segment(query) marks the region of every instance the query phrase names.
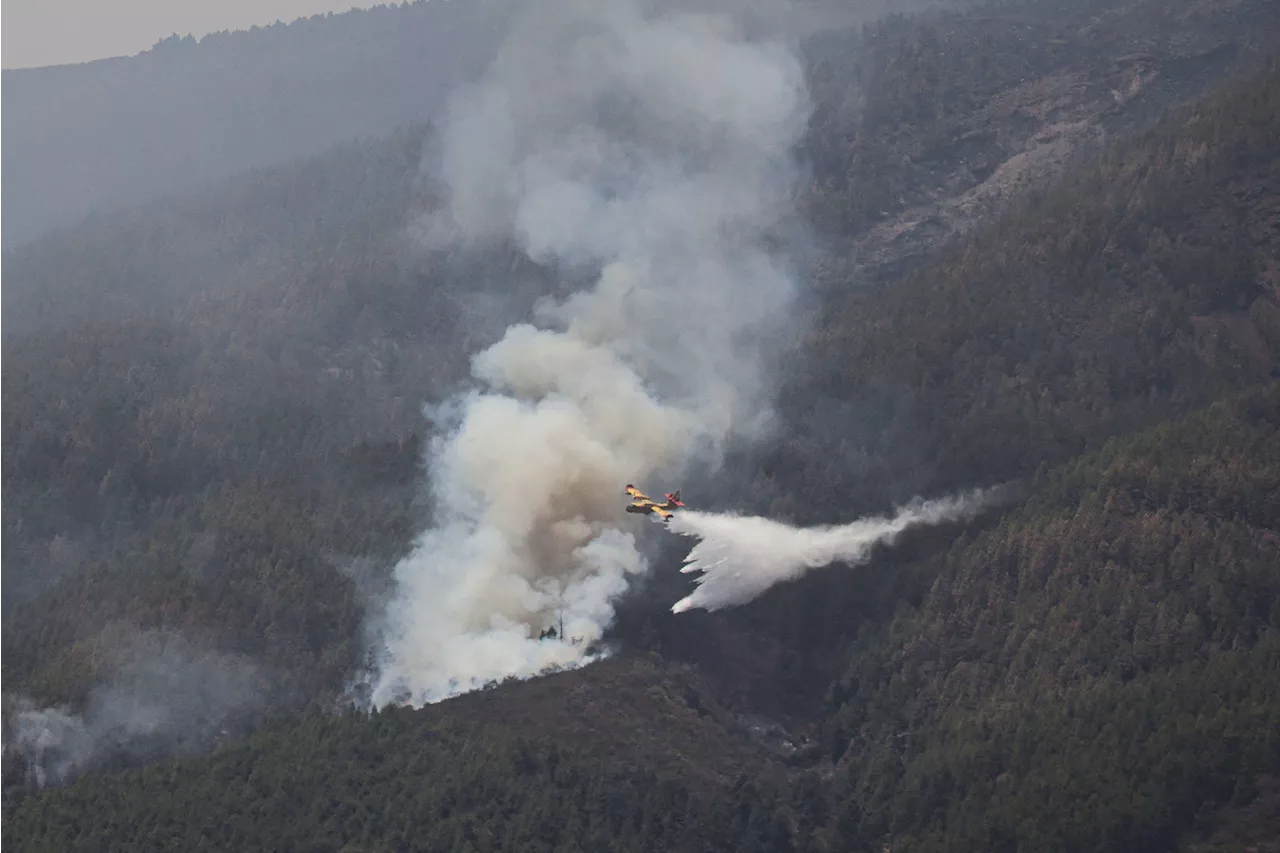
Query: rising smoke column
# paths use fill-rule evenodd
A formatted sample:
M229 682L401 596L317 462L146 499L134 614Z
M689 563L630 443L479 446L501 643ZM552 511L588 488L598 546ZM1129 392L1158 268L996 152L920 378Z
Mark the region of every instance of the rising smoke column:
M685 511L677 513L668 525L673 532L699 539L685 559L684 573L699 572L697 589L671 607L676 614L696 608L712 611L747 603L778 583L793 580L810 570L838 562L858 564L868 561L876 544L891 544L908 528L972 518L999 500L1006 491L998 488L929 501L918 499L899 509L893 517L864 518L845 525L799 528L765 518Z
M380 657L371 680L373 704L431 702L504 676L530 676L549 666L579 664L613 619L613 602L646 566L633 537L637 517L623 514L623 484L666 481L694 458L712 458L727 439L759 430L771 396L764 366L794 291L794 278L774 250L796 176L790 152L804 129L809 107L800 63L781 44L747 41L728 18L684 13L652 14L639 0L547 0L532 7L480 82L455 100L444 124L438 175L450 202L423 230L433 245L484 245L514 239L534 260L597 276L594 287L541 307L531 323L512 326L498 343L473 358L474 387L439 408L427 462L436 519L395 572L395 593L376 624ZM540 628L562 622L565 637L539 641Z

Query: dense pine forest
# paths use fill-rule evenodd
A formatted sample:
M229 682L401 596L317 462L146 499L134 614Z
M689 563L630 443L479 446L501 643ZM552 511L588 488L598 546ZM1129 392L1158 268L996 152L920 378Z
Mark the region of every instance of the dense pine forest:
M965 4L811 34L802 55L815 106L797 155L807 170L794 215L811 229L805 329L787 346L776 439L740 452L694 489L701 504L809 524L845 521L921 494L1008 483L1017 498L976 521L913 532L862 567L829 566L732 611L670 613L687 588L680 542L668 542L651 576L622 600L604 661L411 709L354 710L345 701L367 653L366 618L431 514L422 479L430 428L421 411L466 378L471 356L548 295L575 289L574 276L510 247L423 249L411 227L440 197L419 167L438 129L409 116L402 130L90 218L6 250L3 398L4 833L17 850L322 850L1173 851L1280 850L1280 54L1280 12L1269 2L1012 1L972 8Z

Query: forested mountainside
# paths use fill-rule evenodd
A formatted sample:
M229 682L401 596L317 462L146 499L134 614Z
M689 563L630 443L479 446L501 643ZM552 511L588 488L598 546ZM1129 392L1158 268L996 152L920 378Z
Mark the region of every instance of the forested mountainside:
M369 251L365 245L376 235L391 233L408 218L415 202L415 176L421 160L424 127L416 127L373 142L350 144L288 166L256 169L200 194L173 194L152 203L90 217L74 229L34 239L6 253L3 332L6 340L37 337L45 332L169 309L198 295L255 288L308 265L309 260L341 246L349 253Z
M913 573L936 578L919 606L864 620L848 651L849 671L832 685L823 708L822 743L779 761L737 733L743 727L700 686L696 673L650 653L470 695L419 711L291 717L205 758L174 760L117 775L88 775L68 787L19 798L6 819L9 840L23 850L308 849L343 850L861 850L1132 850L1219 849L1275 838L1274 791L1280 760L1280 501L1280 384L1274 383L1106 447L1038 477L1027 502L993 529L959 541Z
M810 44L811 84L818 101L803 151L814 167L814 186L804 201L807 211L834 248L833 277L840 283L889 281L953 236L970 230L1020 194L1054 179L1066 166L1158 116L1167 106L1202 90L1235 64L1268 50L1279 21L1275 5L1263 2L1188 4L1143 0L1121 3L1103 2L1007 3L970 14L955 12L919 18L899 18L862 30L853 46L840 34L817 35Z
M411 253L395 218L430 200L430 188L391 188L429 130L348 147L302 165L267 171L212 194L81 226L21 255L32 280L90 295L102 245L120 252L97 322L25 302L50 328L4 343L4 649L6 745L16 713L64 702L79 714L65 740L36 766L5 752L6 831L18 849L469 849L1222 849L1276 838L1277 689L1280 390L1274 380L1280 333L1280 67L1254 55L1279 22L1273 6L1246 3L1011 5L979 19L946 15L897 20L851 33L877 98L836 104L841 67L809 57L820 104L803 147L828 153L799 202L832 245L858 251L816 268L817 324L793 349L778 443L698 486L712 503L803 521L835 521L914 495L1017 478L1025 496L1007 516L917 534L864 569L829 568L727 613L669 613L687 583L675 547L619 613L614 660L409 711L330 715L363 654L362 617L423 522L418 465L425 433L419 407L462 377L470 355L562 278L511 253ZM1107 131L951 227L896 244L884 226L951 204L988 179L926 168L924 140L944 125L943 153L1027 80L977 86L981 65L944 66L953 35L1024 31L1027 58L1079 36L1070 62L1100 87L1144 20L1185 29L1143 50L1190 44L1197 75L1170 59L1103 116L1078 92L1002 113L1024 142L997 131L996 175L1062 106ZM180 268L185 251L201 259L201 277L164 309L141 314L163 271ZM855 181L845 174L866 155L862 127L898 128L897 144ZM1135 134L1154 111L1231 71L1235 78ZM941 125L920 119L964 90L976 93ZM229 224L214 246L180 239L210 220ZM879 179L898 196L872 212L859 199ZM57 784L91 771L69 786L34 791L32 771ZM270 208L315 218L282 226ZM515 296L474 284L511 281ZM955 89L930 89L940 67ZM215 754L136 763L216 747Z
M214 849L440 850L749 850L790 839L782 775L726 728L727 717L685 672L640 659L608 661L592 668L460 697L458 703L411 712L393 708L371 715L312 715L270 727L199 762L154 766L117 778L87 779L66 790L82 802L28 799L12 814L9 832L32 850L157 850L206 845ZM113 822L133 829L112 833L101 820L102 808L114 809ZM311 820L297 820L298 799L307 802ZM84 820L65 821L64 805L80 812ZM233 816L258 814L251 822Z
M888 279L1027 189L1053 179L1068 162L1196 92L1267 47L1280 28L1274 4L1261 0L1189 6L1142 0L1123 4L1016 4L1013 11L976 16L950 11L822 31L803 42L816 107L800 154L813 175L802 206L828 244L821 272L837 286ZM432 205L432 190L416 176L429 132L417 124L385 139L348 144L297 163L256 170L205 190L170 193L160 200L100 214L6 253L3 333L7 338L179 304L194 294L238 286L259 288L321 256L345 264L377 258L370 245L416 210ZM26 215L26 202L5 203L11 218ZM267 31L235 37L268 39ZM402 10L383 10L384 17L410 13Z
M884 482L889 497L1029 474L1042 462L1062 460L1116 434L1276 375L1280 330L1280 231L1280 152L1273 142L1280 130L1280 93L1274 68L1210 99L1176 111L1134 139L1118 143L1056 185L1018 202L993 225L942 251L935 260L885 289L833 289L802 355L807 377L790 388L796 412L821 402L826 416L796 418L791 446L767 470L802 472L807 504L822 506ZM835 412L858 413L872 410L880 423L834 425ZM792 490L783 488L778 511L798 512Z
M1033 496L991 531L958 540L948 553L931 559L932 585L919 608L906 608L860 634L846 674L831 687L824 725L827 745L847 776L838 824L846 845L897 837L896 849L1171 850L1185 831L1212 825L1215 805L1249 803L1280 767L1280 399L1280 384L1272 383L1193 416L1120 440L1037 478Z

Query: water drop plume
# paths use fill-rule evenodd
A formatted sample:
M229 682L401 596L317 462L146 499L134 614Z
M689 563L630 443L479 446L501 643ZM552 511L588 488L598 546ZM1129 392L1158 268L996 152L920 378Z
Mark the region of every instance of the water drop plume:
M680 571L696 574L697 589L671 607L677 614L697 608L713 611L747 603L779 583L796 579L811 570L838 562L855 565L868 561L877 545L891 544L908 528L973 518L1005 494L1003 489L981 490L935 500L915 499L891 516L865 518L839 526L797 527L763 517L691 511L678 513L669 524L672 532L697 539Z

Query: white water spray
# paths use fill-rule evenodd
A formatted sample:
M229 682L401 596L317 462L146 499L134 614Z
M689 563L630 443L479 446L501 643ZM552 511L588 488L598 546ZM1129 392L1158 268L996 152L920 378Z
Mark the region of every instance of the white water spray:
M668 524L670 531L699 539L685 559L683 573L698 573L696 590L671 607L675 614L698 608L710 611L745 604L777 584L798 578L810 570L838 562L858 565L868 560L877 544L891 544L908 528L971 518L988 508L997 495L994 489L929 501L917 499L899 510L893 517L864 518L845 525L799 528L765 518L690 511L678 512Z

